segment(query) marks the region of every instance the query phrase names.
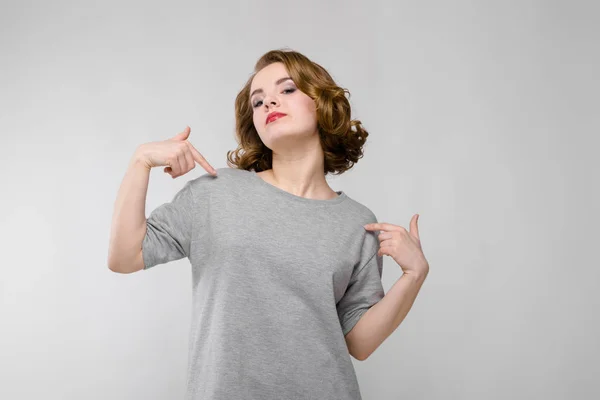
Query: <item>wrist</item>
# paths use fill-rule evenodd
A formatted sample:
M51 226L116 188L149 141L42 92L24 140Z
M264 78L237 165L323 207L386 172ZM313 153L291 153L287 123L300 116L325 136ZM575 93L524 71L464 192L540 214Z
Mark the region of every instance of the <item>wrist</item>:
M151 169L147 161L147 159L144 153L142 145L141 146L137 148L132 157L130 161L130 166L137 168L142 168L147 170L150 171Z
M410 278L415 281L422 282L426 279L429 272L429 267L427 264L425 267L419 268L418 269L404 272L403 276L408 276L406 277Z

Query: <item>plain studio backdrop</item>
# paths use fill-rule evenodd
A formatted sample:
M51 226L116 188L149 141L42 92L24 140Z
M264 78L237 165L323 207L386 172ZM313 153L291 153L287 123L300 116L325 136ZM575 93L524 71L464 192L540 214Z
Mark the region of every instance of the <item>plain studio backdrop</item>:
M420 234L431 271L410 313L396 331L364 363L353 359L364 399L598 399L600 394L597 382L600 332L598 282L598 176L600 7L594 2L499 1L491 2L308 1L120 2L2 2L0 13L0 123L2 160L0 314L0 399L183 399L191 305L191 270L187 258L130 275L114 274L106 266L110 227L115 198L133 151L142 143L168 139L190 125L190 140L215 168L226 167L226 151L234 149L234 99L262 54L276 48L296 49L327 68L340 86L350 89L353 117L361 120L369 133L364 157L345 175L328 178L332 186L369 207L381 221L407 227L413 214L420 213ZM171 199L186 182L206 172L200 166L175 181L158 167L151 174L145 214ZM403 273L394 260L385 255L383 281L386 292Z

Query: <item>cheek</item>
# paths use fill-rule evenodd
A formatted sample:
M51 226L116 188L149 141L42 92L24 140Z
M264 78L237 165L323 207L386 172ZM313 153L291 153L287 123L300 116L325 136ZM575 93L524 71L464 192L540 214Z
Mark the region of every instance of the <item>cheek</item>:
M260 120L260 118L255 112L253 115L253 122L256 130L258 131L263 128Z
M306 106L306 108L310 114L317 116L316 115L316 103L310 98L308 98Z
M297 101L295 105L296 107L303 116L304 117L314 115L316 115L316 109L314 101L309 97L307 96L303 96L302 98Z
M307 118L312 120L316 123L317 116L315 103L309 98L308 100L304 101L303 108L303 113Z

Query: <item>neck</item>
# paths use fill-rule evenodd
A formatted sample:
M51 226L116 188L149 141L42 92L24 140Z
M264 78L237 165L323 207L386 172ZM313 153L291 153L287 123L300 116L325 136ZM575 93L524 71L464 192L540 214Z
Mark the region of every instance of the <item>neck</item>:
M301 153L289 154L279 154L273 151L273 158L272 169L263 171L260 175L274 185L297 196L316 199L328 199L337 197L337 193L330 188L325 178L324 171L324 156L319 142L318 151L314 149Z

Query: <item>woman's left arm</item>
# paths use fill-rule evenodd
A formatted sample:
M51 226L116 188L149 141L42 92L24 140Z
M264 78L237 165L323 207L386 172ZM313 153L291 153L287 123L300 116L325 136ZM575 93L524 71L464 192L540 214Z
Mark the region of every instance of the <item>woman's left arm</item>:
M376 230L383 231L379 234L380 248L377 255L390 255L403 270L403 274L383 298L363 315L346 337L349 348L358 360L366 360L390 334L391 335L404 319L411 308L429 271L429 265L422 251L417 222L420 215L416 214L410 221L410 232L401 226L385 223L374 223L363 226L367 230Z

